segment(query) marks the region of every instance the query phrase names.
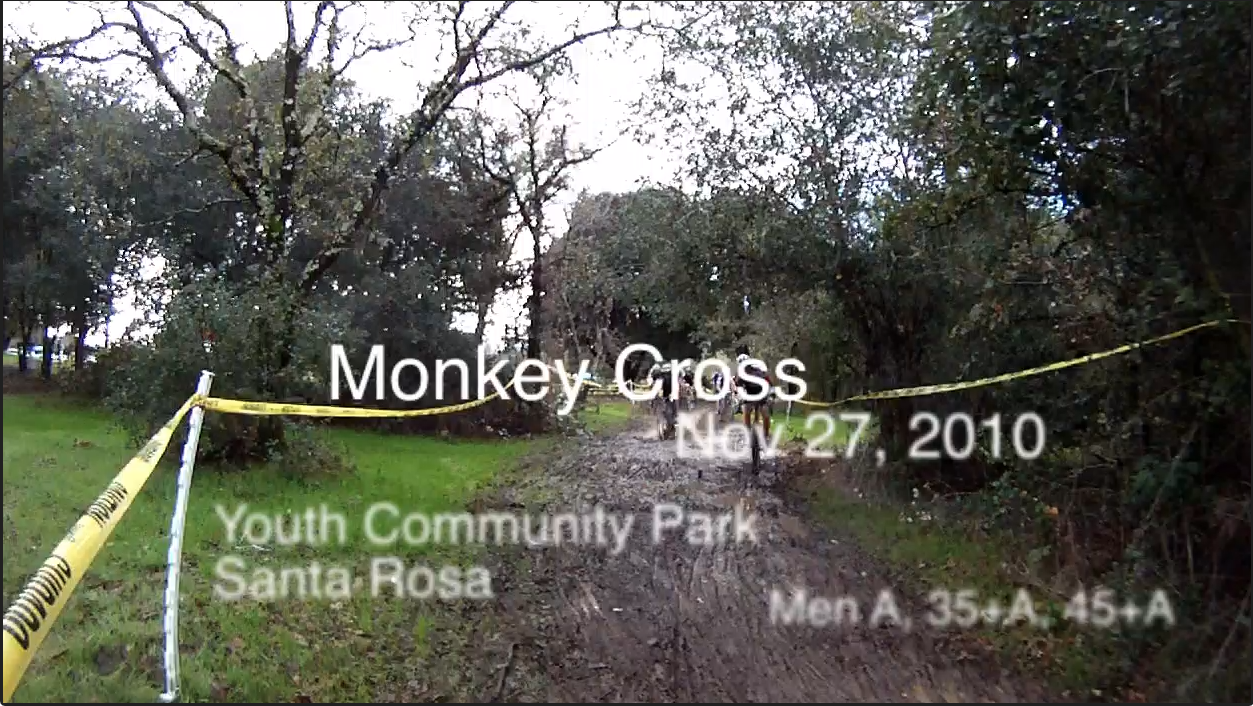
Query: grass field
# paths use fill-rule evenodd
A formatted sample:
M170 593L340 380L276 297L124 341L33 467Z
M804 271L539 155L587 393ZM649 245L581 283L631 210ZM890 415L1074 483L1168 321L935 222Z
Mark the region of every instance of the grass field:
M3 353L3 366L16 369L19 365L19 357L15 354ZM28 357L28 369L31 371L38 371L40 367L42 360L41 356L32 355ZM69 369L73 368L73 359L59 361L53 361L53 366L54 370Z
M629 426L633 420L631 402L620 399L608 398L600 401L598 405L592 404L582 412L581 418L589 430L593 432L604 433L609 432Z
M460 510L517 458L543 442L458 442L330 430L356 467L354 472L330 477L295 479L267 466L231 474L198 467L188 514L181 598L182 687L185 701L368 701L379 683L406 679L405 662L423 649L440 604L412 598L370 598L368 581L370 557L397 554L409 568L418 564L468 566L474 562L475 547L439 545L375 548L363 538L363 513L374 501L393 501L403 513ZM161 604L179 448L171 446L162 465L116 529L37 654L15 696L17 701L153 702L162 684ZM5 396L3 404L4 533L3 588L6 608L84 509L135 452L104 412L75 406L52 396ZM212 592L218 561L233 554L254 567L346 566L368 583L346 601L228 602ZM242 503L271 515L325 504L348 517L345 544L254 547L227 544L226 527L214 510L220 503L230 514Z
M771 423L781 429L781 437L785 442L798 438L802 439L807 443L814 442L819 449L841 449L847 444L851 431L849 426L836 422L829 431L826 424L819 419L818 415L807 416L804 412L795 411L790 418L778 409L772 414Z
M782 430L781 437L785 442L800 439L808 444L812 444L815 450L829 451L845 449L856 428L855 422L841 420L835 412L796 405L789 416L786 412L785 403L776 404L772 412L772 426L777 426ZM868 424L856 442L862 448L874 440L876 432L873 424Z
M924 511L894 503L856 497L847 487L834 488L816 477L799 488L815 521L848 536L911 578L904 583L924 597L936 589L953 593L970 590L982 601L995 596L1007 608L1012 605L1019 589L1027 585L1041 615L1049 614L1059 626L1049 631L1025 626L975 627L968 630L973 645L1045 676L1065 694L1084 696L1083 686L1101 682L1120 661L1118 632L1075 628L1060 620L1065 601L1024 581L1019 571L1026 552L1012 536L979 532L952 517L940 522Z
M902 585L924 597L936 589L953 594L966 589L982 600L995 597L1008 609L1023 588L1036 602L1038 614L1050 616L1056 627L1047 630L1024 626L976 627L967 629L972 645L1044 676L1067 696L1102 696L1098 690L1086 695L1085 689L1112 679L1115 684L1134 668L1119 631L1078 627L1062 619L1068 598L1040 587L1051 577L1029 578L1029 548L1017 535L980 529L962 516L935 517L928 502L903 503L866 495L853 486L855 480L836 477L813 476L798 482L796 489L807 507L807 514L816 522L855 540L858 544L898 569ZM1171 667L1164 661L1144 666L1146 675L1169 674ZM1157 678L1145 676L1146 683Z

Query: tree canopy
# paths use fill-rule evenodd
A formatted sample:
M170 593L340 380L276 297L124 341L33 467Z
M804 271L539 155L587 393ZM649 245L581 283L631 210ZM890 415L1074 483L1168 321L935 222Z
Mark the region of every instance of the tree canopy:
M981 378L1090 354L1215 319L1240 321L1059 373L948 395L874 402L881 440L901 458L918 437L912 414L966 412L976 419L1034 411L1047 421L1047 453L1032 462L990 454L893 470L897 485L978 498L983 519L1048 534L1036 568L1082 582L1150 577L1227 616L1249 587L1250 6L1238 3L1140 2L586 3L573 26L555 31L509 3L391 3L404 21L371 24L372 4L326 1L304 7L284 2L282 41L249 57L235 28L206 3L82 3L98 20L86 34L69 37L6 35L4 66L4 306L6 346L43 344L42 375L52 376L55 333L68 327L78 375L142 430L162 421L193 390L199 369L215 370L217 394L248 399L326 401L331 343L344 344L357 361L378 343L393 357L473 359L493 306L507 295L528 301L516 344L533 357L593 360L606 371L628 343L651 343L673 358L710 356L744 346L765 360L800 358L813 399L831 401L861 392ZM595 162L600 145L577 144L556 109L579 98L569 85L579 47L596 43L620 53L645 44L663 59L634 107L632 139L679 155L682 170L627 193L579 192L574 168ZM358 61L418 57L434 68L431 81L404 89L410 110L365 95L348 77ZM122 293L134 286L158 324L149 339L115 342L96 366L86 365L85 338L108 322ZM285 422L269 417L211 428L208 452L240 460L283 446ZM564 230L553 210L565 196L575 197ZM140 277L150 262L165 263L155 279ZM486 109L489 92L512 108ZM369 405L423 405L384 398Z

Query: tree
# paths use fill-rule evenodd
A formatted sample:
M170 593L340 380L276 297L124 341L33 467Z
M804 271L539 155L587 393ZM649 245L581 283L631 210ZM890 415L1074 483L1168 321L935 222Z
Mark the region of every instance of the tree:
M213 276L233 281L238 302L256 300L265 314L248 315L249 365L258 370L237 393L278 400L307 387L295 358L304 311L341 298L364 267L401 268L411 277L434 278L468 272L463 261L477 257L492 262L506 237L490 216L470 227L483 237L477 246L462 238L443 238L444 263L413 269L394 253L420 248L398 220L388 221L387 208L414 209L388 198L393 189L412 179L408 194L453 194L442 185L458 181L475 192L472 210L495 198L470 168L436 175L425 172L429 166L456 163L454 153L441 153L451 110L474 94L508 77L542 69L554 75L568 69L562 59L572 47L599 37L636 32L649 24L647 13L623 2L600 3L587 7L569 31L555 36L534 30L511 1L483 7L465 2L400 4L402 21L390 22L373 36L359 3L325 1L304 15L293 3L283 3L285 36L275 55L249 64L229 23L202 2L163 4L138 1L123 4L87 3L100 17L92 35L26 49L12 76L51 61L134 62L167 100L185 131L193 156L177 167L197 198L171 192L151 201L145 225L160 237L160 248L181 256L169 288L186 288ZM344 76L362 57L392 54L418 46L439 46L434 58L443 65L430 82L417 87L417 107L407 115L393 116L386 106L361 102ZM491 286L509 283L499 266L489 278L449 277L461 293L449 293L439 311L483 307ZM166 405L175 403L178 378L194 374L195 360L185 360L171 379ZM173 69L175 53L193 62L193 80L182 83ZM451 224L465 208L449 203L432 218ZM261 437L282 440L280 422L264 419ZM142 405L156 418L162 406ZM202 324L172 330L192 332Z
M294 4L285 2L286 34L282 50L282 89L271 104L247 77L239 46L227 24L203 3L186 1L175 8L148 2L128 2L122 15L98 6L102 18L97 35L57 54L87 61L105 61L113 55L90 54L93 43L106 37L126 47L119 53L138 61L176 107L199 149L217 157L233 188L244 200L264 258L256 279L294 288L296 302L305 301L342 256L368 243L386 191L405 158L428 139L460 96L509 75L551 63L571 47L593 38L642 26L642 22L629 20L633 8L619 3L605 3L602 22L576 29L566 38L549 41L505 19L513 3L506 2L478 14L466 3L415 4L408 7L405 31L387 39L372 38L346 28L356 4L321 2L313 12L306 34L298 31ZM311 148L327 137L334 93L345 72L360 58L413 44L420 29L434 25L452 49L444 71L422 94L418 108L402 120L402 128L370 168L347 176L357 194L327 222L312 223L302 217L309 201L318 197L307 190ZM196 56L202 73L228 84L238 95L239 107L246 120L239 134L216 132L210 121L201 119L193 93L175 83L168 66L176 46ZM322 243L304 263L290 263L293 240L306 232ZM294 336L295 308L280 320L278 338L285 344ZM271 366L280 371L290 362L289 345L280 345Z
M126 275L127 261L121 255L135 243L135 198L132 189L148 168L145 126L140 114L123 98L127 88L93 78L32 69L10 85L5 105L6 135L5 153L6 209L6 316L13 315L21 345L19 369L26 370L26 351L36 328L43 328L42 375L51 377L54 341L50 330L67 323L73 330L75 367L83 367L85 335L108 315L114 294L114 276Z
M559 193L567 188L570 170L592 159L599 150L569 144L565 122L553 114L561 105L554 93L552 83L562 72L551 66L530 72L531 83L521 90L507 91L506 98L515 109L517 125L498 132L491 146L483 145L484 168L507 192L514 207L514 213L529 236L532 244L530 272L531 291L528 302L530 320L526 348L528 357L540 358L543 333L543 285L544 241L551 236L545 210Z

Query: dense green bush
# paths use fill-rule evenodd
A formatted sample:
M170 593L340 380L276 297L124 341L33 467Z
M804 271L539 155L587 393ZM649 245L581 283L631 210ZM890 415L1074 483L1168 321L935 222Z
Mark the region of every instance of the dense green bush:
M434 400L434 379L428 382L428 395L418 402L369 398L359 402L330 400L331 344L342 344L357 373L363 372L370 345L384 345L387 369L400 357L417 357L433 372L435 359L462 359L468 363L470 399L476 398L478 381L474 371L475 347L459 332L392 330L384 326L368 337L364 325L379 326L374 320L354 321L353 307L308 307L300 309L290 361L281 364L280 326L292 296L276 287L236 287L217 279L205 279L180 289L166 308L160 330L148 341L121 346L94 367L88 378L103 380L106 404L115 411L137 441L146 440L195 391L201 370L214 372L211 396L249 401L344 405L400 409L447 406L458 402L461 381L456 371L450 371L444 379L446 399ZM200 446L200 458L239 467L251 460L300 458L324 468L344 465L306 433L307 419L213 413L206 415ZM397 419L319 421L400 433L448 433L470 436L531 433L545 430L550 415L515 399L493 402L464 412ZM417 384L410 369L401 386L412 387ZM213 342L206 346L204 331L213 331ZM513 369L511 364L499 377L506 381Z
M282 369L277 364L280 332L278 326L290 304L290 295L276 288L230 286L217 279L196 282L178 292L165 310L161 328L150 340L129 346L127 356L108 371L106 403L119 414L136 439L144 439L169 418L196 389L201 370L213 371L212 396L256 401L302 402L322 394L331 342L353 344L353 333L340 318L313 309L301 310L291 362ZM282 449L290 421L282 418L208 414L200 442L201 458L237 462L265 458ZM207 345L203 334L213 332L213 342Z
M133 343L123 342L114 345L97 353L95 361L85 363L82 368L58 371L55 380L64 394L96 400L103 400L109 393L109 382L114 372L128 364L135 354L137 348Z

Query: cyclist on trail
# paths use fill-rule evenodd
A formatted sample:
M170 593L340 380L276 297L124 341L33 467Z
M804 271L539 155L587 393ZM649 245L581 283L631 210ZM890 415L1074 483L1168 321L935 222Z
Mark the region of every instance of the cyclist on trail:
M770 417L769 394L773 383L771 377L763 364L746 365L750 357L746 348L737 357L737 369L735 381L735 387L741 391L743 418L744 423L748 425L750 421L750 411L755 407L759 412L763 427L764 438L770 439ZM758 381L746 379L739 374L742 365L744 370L752 373L757 377L765 381L765 385ZM747 398L761 395L761 399L754 401Z
M694 361L691 359L687 359L680 364L680 376L682 397L686 404L691 405L695 400L695 389L694 385L695 381Z
M727 410L732 409L735 405L735 399L734 388L720 368L712 374L712 391L718 395L717 404L717 415L721 421ZM727 390L723 390L723 384L727 384Z
M652 400L654 407L664 402L671 402L670 398L673 390L672 383L671 367L669 363L662 364L654 364L649 373L649 386L659 383L657 395Z
M660 364L653 364L648 371L644 384L646 389L651 390L657 382L662 379ZM651 406L655 407L657 402L662 397L660 392L649 400Z
M670 365L665 364L654 365L651 375L652 380L655 382L660 381L660 390L658 394L658 399L669 399L672 392L671 384L672 380Z
M664 417L665 421L662 432L662 439L666 438L667 433L666 429L672 427L677 417L677 400L671 398L673 392L671 368L669 363L654 365L651 376L657 387L657 394L652 401L654 413L661 413Z

